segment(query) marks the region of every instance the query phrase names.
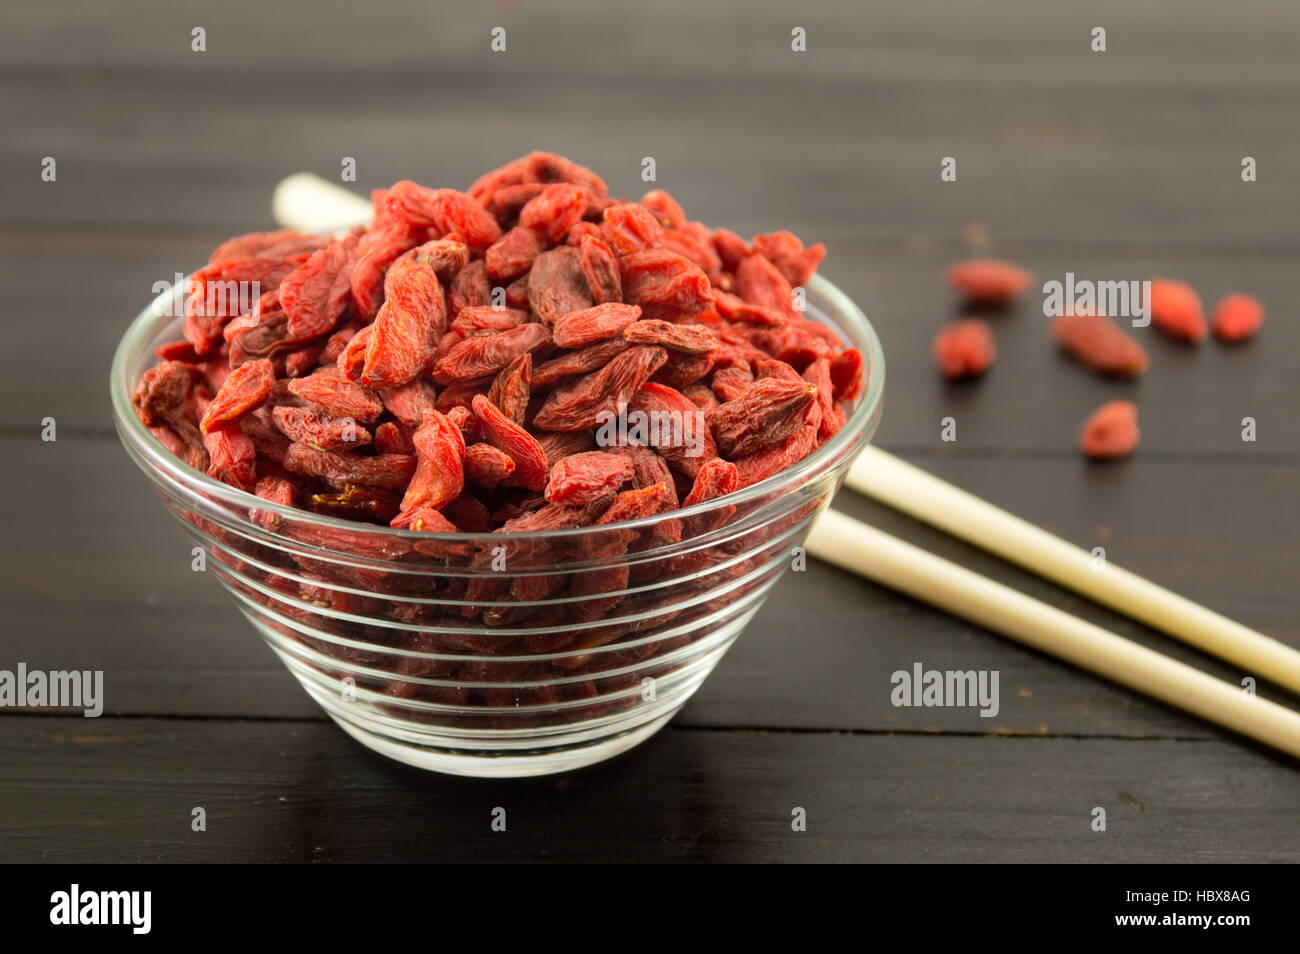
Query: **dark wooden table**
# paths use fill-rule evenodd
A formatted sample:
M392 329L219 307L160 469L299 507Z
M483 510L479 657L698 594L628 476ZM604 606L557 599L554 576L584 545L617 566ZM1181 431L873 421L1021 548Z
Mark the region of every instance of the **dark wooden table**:
M272 185L299 168L336 177L343 156L357 159L359 190L406 178L462 186L483 170L536 147L562 151L602 172L617 194L639 194L642 156L695 217L747 233L787 227L832 249L823 271L862 304L886 343L890 380L879 444L982 496L1240 621L1299 646L1300 326L1294 319L1300 213L1299 6L1263 2L950 3L728 2L582 3L131 3L6 7L0 39L0 270L3 577L0 668L104 669L108 703L100 720L0 709L0 861L726 860L731 861L1300 861L1300 772L1291 760L822 564L787 576L718 670L670 726L636 751L579 774L516 782L461 780L411 770L365 751L322 717L211 579L190 571L189 545L121 451L110 425L106 375L113 346L156 282L192 268L226 235L268 226ZM994 320L1001 356L991 376L974 386L943 386L928 355L932 332L958 310L942 276L947 263L989 248L1049 278L1188 278L1210 299L1239 288L1259 295L1272 311L1262 338L1244 347L1187 349L1145 332L1154 367L1140 383L1106 383L1056 354L1035 294ZM983 573L1235 682L1245 675L845 491L838 506ZM892 707L888 674L918 662L929 668L999 670L1002 712ZM1074 448L1079 421L1108 397L1132 397L1141 405L1144 445L1129 462L1088 466ZM509 809L508 834L488 830L493 807ZM489 52L491 27L507 27L507 53ZM958 442L940 442L940 418L958 419ZM958 182L939 181L942 157L958 159ZM1256 157L1259 181L1241 182L1241 157ZM807 28L808 52L790 51L792 27ZM1108 52L1089 50L1092 27L1106 27ZM791 832L791 808L807 809L808 831ZM207 809L208 831L189 830L194 806ZM1258 421L1258 441L1241 441L1242 417ZM57 442L39 439L44 417L57 419ZM205 28L207 52L191 51L191 28ZM1096 806L1108 810L1107 832L1090 830ZM40 179L45 156L57 159L57 181Z

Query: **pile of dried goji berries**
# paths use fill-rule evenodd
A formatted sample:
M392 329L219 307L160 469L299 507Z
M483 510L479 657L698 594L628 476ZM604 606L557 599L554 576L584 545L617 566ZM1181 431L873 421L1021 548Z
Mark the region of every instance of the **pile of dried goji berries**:
M1208 321L1199 294L1185 282L1156 277L1149 282L1150 321L1159 331L1188 344L1201 344L1212 330L1222 342L1233 344L1248 340L1258 332L1264 320L1264 307L1254 297L1237 292L1222 298ZM1052 332L1059 346L1083 364L1106 376L1135 378L1146 372L1150 364L1145 348L1108 316L1071 309L1053 319ZM996 354L994 334L988 323L976 318L952 322L938 332L933 343L934 356L944 376L951 380L981 376L992 366ZM948 269L949 282L974 306L1006 306L1030 287L1034 276L1013 263L994 258L961 262ZM1128 401L1105 402L1085 421L1079 436L1082 451L1092 459L1115 459L1129 455L1138 445L1137 406Z
M785 231L744 239L689 220L667 192L654 190L637 202L614 199L598 175L560 156L534 152L482 177L465 193L404 182L374 193L374 223L337 238L282 231L241 236L219 246L188 289L183 340L162 346L134 395L138 417L165 446L198 470L271 501L326 515L428 531L541 530L649 516L724 495L776 474L809 454L838 431L862 386L862 359L828 328L803 317L795 290L808 281L825 253ZM602 442L602 424L629 411L705 422L690 445L674 437L692 429L661 428L657 440ZM247 314L208 290L230 282L256 283L262 294Z

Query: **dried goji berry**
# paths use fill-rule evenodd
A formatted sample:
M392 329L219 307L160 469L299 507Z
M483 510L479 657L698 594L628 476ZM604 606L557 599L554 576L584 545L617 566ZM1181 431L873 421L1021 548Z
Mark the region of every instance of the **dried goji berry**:
M673 388L647 381L632 398L630 409L641 414L648 423L645 442L654 447L663 458L677 466L686 475L692 477L704 461L717 456L717 450L709 422L695 404Z
M401 258L414 263L427 265L433 268L441 283L445 286L464 268L470 263L470 252L467 246L456 238L445 237L421 244L405 253Z
M487 249L484 261L488 278L495 282L508 282L528 272L537 256L544 250L545 246L538 234L530 228L519 226L504 234L500 239Z
M689 317L712 307L711 287L707 276L700 267L683 256L664 248L648 248L620 257L620 272L625 302L641 305L646 318L661 318L672 320Z
M471 407L487 441L510 456L515 462L514 482L530 490L541 491L546 486L547 466L545 454L537 440L520 426L508 418L487 398L481 395L473 399Z
M761 255L751 254L742 261L736 273L737 293L745 302L790 317L797 317L798 313L794 307L793 290L789 281L778 268Z
M309 376L289 381L288 391L294 395L317 406L329 414L339 417L349 418L365 423L370 423L376 420L384 410L381 400L373 391L345 379L328 369L322 369Z
M278 294L280 304L287 316L287 332L290 339L303 340L331 331L351 302L351 274L356 261L360 235L352 233L315 252L304 262L286 276L279 285Z
M268 359L260 359L244 364L229 374L218 393L208 405L200 423L202 433L208 433L214 428L237 420L266 401L272 393L274 382L274 368Z
M625 457L601 451L593 451L564 457L551 468L545 491L545 497L551 503L578 505L593 503L615 492L633 476L632 462Z
M272 407L272 416L276 427L290 440L310 444L325 450L336 452L348 451L370 443L372 438L369 432L351 419L334 417L308 408L285 406Z
M1208 327L1199 295L1185 282L1157 278L1150 281L1149 302L1151 321L1157 328L1174 337L1192 343L1201 343L1208 335Z
M1145 372L1149 362L1145 349L1108 317L1098 315L1069 313L1060 315L1053 319L1052 331L1057 341L1068 352L1088 366L1103 373L1134 378Z
M692 488L682 502L682 507L687 508L722 497L740 489L740 474L735 464L715 457L703 463L696 474ZM724 508L718 507L709 512L685 519L685 531L688 536L695 536L713 531L727 522L735 512L733 507Z
M641 315L641 307L610 302L565 314L555 321L553 329L554 342L557 347L569 349L581 348L599 341L617 336L634 323Z
M711 377L711 385L713 392L719 401L724 403L734 400L742 395L754 383L754 376L748 367L729 366L716 369Z
M537 232L550 244L560 243L571 226L582 219L587 210L589 191L583 187L565 183L556 183L548 186L521 208L519 215L519 225Z
M230 422L214 427L203 435L203 444L209 455L208 475L242 489L251 491L255 487L256 467L256 450L250 438L243 432L238 423Z
M535 367L533 373L533 387L547 387L564 378L593 371L603 367L614 357L628 348L628 343L620 336L556 358Z
M1249 339L1257 333L1264 319L1264 308L1257 299L1249 295L1237 293L1226 296L1218 303L1213 316L1213 329L1217 337L1226 342L1237 342Z
M465 474L467 478L485 489L493 489L511 477L516 467L514 460L502 450L485 443L476 443L467 447L464 462Z
M558 319L569 312L588 308L595 304L582 269L580 252L570 246L560 246L538 255L528 276L528 300L533 313L548 326L553 326Z
M818 446L817 429L809 425L802 425L783 441L733 461L737 469L741 489L748 487L776 474L808 456Z
M524 426L531 393L532 357L530 353L526 352L517 357L498 373L486 395L489 401L500 409L504 415L520 426Z
M691 355L705 354L716 348L719 343L716 337L702 327L671 323L663 320L651 319L630 324L622 330L623 338L633 345L658 345L670 351Z
M433 267L413 262L404 267L391 269L385 281L385 300L372 324L360 378L361 384L374 389L396 388L412 380L434 356L439 338L447 328L446 308L442 288Z
M539 352L551 343L551 335L545 326L534 321L502 332L477 335L466 339L453 347L435 363L433 374L435 380L444 384L464 382L495 375L521 355Z
M937 362L944 376L951 380L983 375L994 362L996 351L992 330L986 322L978 319L967 319L948 324L938 332L933 343L933 351Z
M447 293L447 307L450 317L454 319L462 309L474 306L485 306L490 304L490 286L484 261L472 261L457 273Z
M400 489L410 481L415 469L415 459L407 455L392 454L369 457L333 453L299 442L293 442L287 449L283 463L285 469L295 473L319 477L339 487L349 484L356 484Z
M417 427L422 424L426 413L436 408L436 393L434 388L429 382L417 379L397 388L380 391L379 396L384 408L402 423L410 427Z
M802 379L795 381L779 378L767 378L756 381L734 400L722 404L711 414L709 422L720 451L728 457L744 457L784 440L802 426L805 413L811 404L817 400L817 388Z
M435 410L427 414L422 425L414 432L413 441L418 462L401 502L401 514L410 514L420 510L439 510L460 495L464 488L464 476L463 463L466 449L461 432L446 416Z
M618 354L598 371L557 388L550 393L534 417L534 425L549 430L576 430L596 426L602 414L616 414L619 405L626 405L634 394L667 359L667 354L662 348L634 346Z
M428 189L406 179L397 183L388 190L387 202L390 209L408 223L436 229L443 236L455 232L472 248L486 249L500 237L501 231L494 217L478 202L468 195L449 189Z
M1080 433L1080 443L1085 454L1092 459L1115 459L1127 456L1134 450L1141 438L1137 422L1137 409L1133 402L1118 400L1102 404L1085 422Z
M357 249L357 259L352 269L349 280L354 307L364 320L371 320L378 311L383 297L385 272L395 260L409 250L419 245L423 232L402 221L393 221L382 227L378 226L361 239Z
M863 359L859 350L850 348L843 351L831 361L831 376L835 386L835 398L837 402L846 402L856 400L861 394L863 387Z
M603 212L603 231L607 245L620 258L641 250L658 247L662 240L663 229L650 210L638 204L626 203L608 208Z
M587 284L591 297L596 304L622 301L622 285L618 262L613 252L605 242L597 236L583 237L578 246L580 257L580 267Z
M806 248L798 237L787 231L779 231L770 234L754 236L752 243L753 252L763 256L778 268L793 287L806 285L827 253L825 247L821 242Z
M1031 273L1007 261L996 259L983 259L962 262L951 266L948 271L949 282L973 304L996 306L1007 304L1024 292L1034 280Z

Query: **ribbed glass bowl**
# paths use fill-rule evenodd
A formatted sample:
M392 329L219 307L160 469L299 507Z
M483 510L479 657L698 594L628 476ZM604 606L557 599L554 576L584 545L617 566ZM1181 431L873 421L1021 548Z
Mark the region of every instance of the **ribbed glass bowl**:
M193 470L165 449L137 419L130 399L158 344L180 337L173 294L164 294L134 321L117 349L110 378L116 428L128 452L209 559L209 566L303 687L346 732L381 754L425 769L461 775L508 777L542 774L582 767L631 748L663 726L701 684L761 605L879 422L885 368L878 339L860 309L820 276L808 288L808 315L832 327L863 355L868 382L841 432L799 464L740 492L664 516L598 527L524 534L423 534L326 517L270 503ZM674 518L683 524L678 543L663 525Z

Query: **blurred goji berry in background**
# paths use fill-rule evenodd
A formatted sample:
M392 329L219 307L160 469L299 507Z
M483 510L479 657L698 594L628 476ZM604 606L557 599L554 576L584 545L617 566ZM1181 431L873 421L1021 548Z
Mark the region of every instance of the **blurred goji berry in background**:
M1007 261L996 259L984 259L961 262L950 267L948 273L949 282L958 290L964 294L970 303L981 305L1005 305L1028 289L1033 280L1031 273Z
M996 353L994 337L991 329L986 322L976 319L968 319L949 324L938 332L933 343L935 357L942 372L946 378L953 380L981 375L987 371L994 361Z
M1213 330L1218 338L1226 342L1237 342L1249 339L1257 333L1264 319L1264 308L1258 300L1249 295L1238 293L1227 296L1220 301L1215 309L1212 321Z
M1104 460L1121 458L1130 454L1137 446L1140 436L1137 420L1138 413L1137 408L1131 401L1117 400L1102 404L1085 422L1080 433L1080 443L1085 454L1092 459Z

